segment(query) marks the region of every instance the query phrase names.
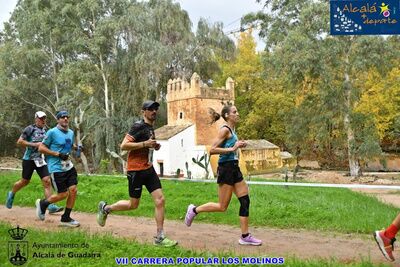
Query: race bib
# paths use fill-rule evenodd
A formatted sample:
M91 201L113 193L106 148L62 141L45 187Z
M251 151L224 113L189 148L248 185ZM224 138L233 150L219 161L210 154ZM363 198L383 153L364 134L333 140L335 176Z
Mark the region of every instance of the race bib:
M71 169L73 166L73 164L71 160L61 160L61 167L63 171L67 171Z
M36 158L35 157L34 162L36 166L37 167L41 167L47 165L46 161L44 159L43 154L42 157Z

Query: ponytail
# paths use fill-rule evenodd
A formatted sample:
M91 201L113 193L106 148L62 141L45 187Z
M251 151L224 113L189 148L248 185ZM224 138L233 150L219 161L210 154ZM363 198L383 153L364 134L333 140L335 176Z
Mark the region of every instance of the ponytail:
M208 108L208 112L209 114L210 120L209 124L213 124L214 123L220 119L221 115L218 113L212 108Z
M210 124L212 124L219 120L222 117L226 122L227 120L227 116L230 112L230 110L233 105L229 104L228 105L224 105L221 111L221 114L217 113L214 109L209 107L208 110L210 118Z

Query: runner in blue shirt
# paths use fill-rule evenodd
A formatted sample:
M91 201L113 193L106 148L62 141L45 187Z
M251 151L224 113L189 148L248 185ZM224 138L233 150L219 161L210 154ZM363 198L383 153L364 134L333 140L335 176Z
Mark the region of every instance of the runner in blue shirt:
M74 206L77 193L77 186L78 182L77 177L77 173L69 157L70 154L73 147L74 133L69 127L69 115L67 111L63 110L56 114L58 125L48 131L42 143L39 147L39 151L47 156L49 171L51 174L51 182L57 193L52 195L48 198L36 200L36 215L40 220L44 220L46 210L50 204L60 201L66 198L66 206L64 214L61 217L61 221L60 225L70 227L77 227L81 224L70 217L71 212Z
M17 141L17 144L26 148L22 161L22 177L13 185L12 190L7 193L6 204L7 209L11 209L13 204L14 198L17 192L30 183L31 178L35 169L41 179L44 190L45 197L50 197L51 193L51 189L50 178L47 165L42 154L38 151L38 147L42 141L47 131L46 120L46 114L42 111L37 111L35 114L35 123L26 127ZM52 203L48 208L50 213L55 213L63 210L63 208Z

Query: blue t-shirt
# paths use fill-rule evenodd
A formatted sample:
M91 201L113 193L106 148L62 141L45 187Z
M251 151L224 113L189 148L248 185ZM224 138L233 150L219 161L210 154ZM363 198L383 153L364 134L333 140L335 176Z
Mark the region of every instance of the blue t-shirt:
M61 130L56 126L48 131L43 141L43 142L50 150L62 153L67 154L71 152L73 146L74 134L72 130L68 128L68 131ZM47 155L46 160L47 158L48 168L50 173L59 172L65 172L72 169L73 165L70 160L64 161L58 157Z
M222 148L230 148L234 146L238 139L236 133L231 128L226 125L222 126L223 127L227 127L229 130L231 134L231 137L225 140L220 146ZM220 153L218 162L220 163L230 161L238 160L238 157L236 152L230 152L225 154L221 154Z
M23 131L20 137L25 141L35 143L40 142L44 139L47 129L46 127L40 128L34 124L26 127ZM42 157L41 153L39 152L37 147L35 147L27 146L25 152L23 156L23 160L34 160Z

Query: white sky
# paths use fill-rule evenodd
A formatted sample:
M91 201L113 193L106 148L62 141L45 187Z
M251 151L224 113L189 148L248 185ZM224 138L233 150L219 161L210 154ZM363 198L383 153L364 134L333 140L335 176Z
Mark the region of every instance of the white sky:
M244 15L250 12L254 12L262 9L262 5L255 2L255 0L173 0L176 2L180 3L182 9L187 11L192 22L195 28L200 17L207 19L207 21L212 23L217 22L223 22L224 26L224 32L227 33L239 29L240 23L240 18ZM3 22L7 21L16 5L18 0L0 0L0 30L3 30ZM258 44L257 49L259 51L263 50L264 44L257 37L256 39ZM236 36L230 35L234 40Z
M7 21L10 17L12 11L15 7L17 2L17 0L0 0L0 30L4 29L3 28L3 22Z
M182 9L187 11L194 27L196 27L198 20L202 17L206 19L207 21L212 23L217 22L223 22L225 34L226 33L240 29L240 18L245 14L262 10L263 5L258 3L254 0L176 0L174 1L180 3ZM255 31L254 36L256 39L258 51L262 51L265 45L264 42L259 39L257 35L257 31ZM231 38L236 40L239 34L229 34Z

